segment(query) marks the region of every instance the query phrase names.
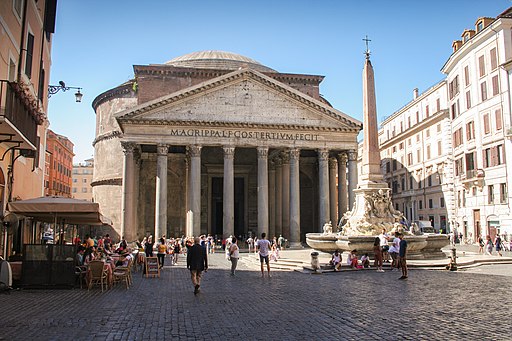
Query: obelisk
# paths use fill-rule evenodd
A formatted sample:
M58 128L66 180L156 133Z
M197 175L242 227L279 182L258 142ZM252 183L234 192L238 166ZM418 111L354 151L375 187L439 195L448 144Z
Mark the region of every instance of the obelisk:
M365 38L367 48L365 52L366 57L363 72L363 109L364 121L363 132L364 138L362 152L362 167L357 189L354 191L355 197L354 208L344 216L346 222L341 229L344 236L366 236L378 235L382 228L392 229L396 221L402 217L401 212L395 210L392 202L388 185L383 178L380 165L381 161L379 148L374 73L370 58L370 52L368 48L369 38Z
M370 53L367 47L366 53L366 58L363 73L363 104L364 126L363 133L364 135L362 157L362 169L360 177L360 187L366 184L384 182L380 167L381 160L380 155L378 137L378 130L376 104L375 89L374 73L370 58Z

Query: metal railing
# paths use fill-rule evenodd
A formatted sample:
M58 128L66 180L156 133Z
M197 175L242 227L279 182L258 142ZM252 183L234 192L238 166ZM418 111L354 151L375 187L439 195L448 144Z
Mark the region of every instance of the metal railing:
M35 146L37 143L37 129L38 123L36 118L33 113L37 108L31 108L25 99L16 91L13 83L4 80L0 80L0 116L9 121L23 136L27 140Z

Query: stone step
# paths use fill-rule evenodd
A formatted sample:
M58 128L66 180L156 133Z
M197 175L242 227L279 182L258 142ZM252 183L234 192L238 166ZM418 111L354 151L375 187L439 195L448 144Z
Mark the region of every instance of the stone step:
M281 258L277 261L271 261L270 263L271 269L291 271L302 271L303 267L304 267L305 263L299 260L291 259ZM260 269L260 263L259 256L250 255L252 256L241 257L241 260L247 265L252 267L256 269Z

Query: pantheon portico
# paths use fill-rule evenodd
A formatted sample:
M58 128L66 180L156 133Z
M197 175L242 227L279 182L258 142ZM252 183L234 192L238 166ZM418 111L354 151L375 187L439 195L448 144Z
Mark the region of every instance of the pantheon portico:
M334 225L353 202L353 190L357 184L356 151L360 122L333 108L319 93L319 86L324 76L280 73L244 56L221 51L203 51L176 58L164 64L134 65L134 80L100 94L93 103L97 118L93 191L94 200L100 203L102 211L113 220L115 230L130 241L148 234L172 236L209 234L223 236L266 232L270 237L282 235L293 244L304 240L305 233L320 231L325 222L332 221Z

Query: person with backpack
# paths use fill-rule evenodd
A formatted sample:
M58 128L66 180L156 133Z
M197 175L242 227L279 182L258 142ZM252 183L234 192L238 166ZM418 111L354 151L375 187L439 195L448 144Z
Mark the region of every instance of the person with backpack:
M160 238L160 242L157 247L157 255L160 269L162 269L164 265L165 257L167 253L167 247L164 237Z

